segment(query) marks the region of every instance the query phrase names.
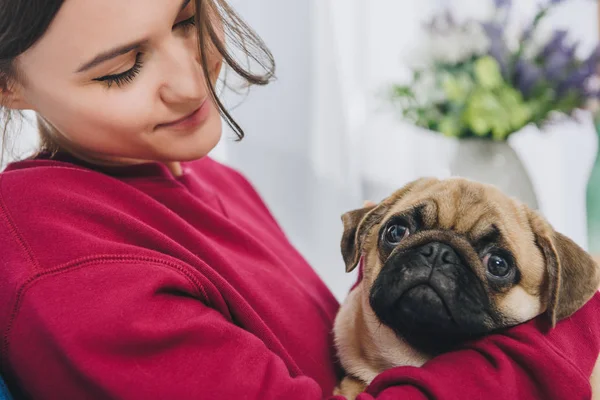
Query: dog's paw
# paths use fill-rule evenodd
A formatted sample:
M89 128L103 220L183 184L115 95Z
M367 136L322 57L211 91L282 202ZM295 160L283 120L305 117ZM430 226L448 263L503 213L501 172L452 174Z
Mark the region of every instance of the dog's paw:
M339 386L334 389L334 395L339 395L343 396L348 400L355 400L357 396L365 390L367 386L364 382L355 379L351 377L346 377L341 381Z

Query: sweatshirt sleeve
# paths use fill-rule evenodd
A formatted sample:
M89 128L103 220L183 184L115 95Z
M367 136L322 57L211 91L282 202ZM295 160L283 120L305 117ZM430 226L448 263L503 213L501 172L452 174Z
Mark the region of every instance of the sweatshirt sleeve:
M600 351L600 297L597 293L584 307L570 318L560 322L553 330L548 330L542 317L511 329L500 334L495 334L469 344L456 351L436 357L420 368L401 367L385 371L376 378L358 400L455 400L474 399L497 400L513 399L518 400L586 400L591 399L590 377Z
M103 399L276 399L297 400L342 399L323 392L317 382L306 376L291 376L284 362L259 339L201 300L203 295L192 277L161 265L137 262L110 262L43 275L24 288L10 329L5 335L10 367L9 376L26 390L25 397L39 399L70 398ZM358 399L363 400L546 399L588 399L590 391L588 380L598 352L598 299L594 300L570 319L562 322L550 333L544 335L535 321L473 343L460 350L437 357L421 368L395 368L381 374Z
M305 376L292 377L283 360L273 352L256 336L243 329L199 299L203 296L193 282L193 278L156 264L119 262L93 265L39 278L24 290L22 302L8 336L10 341L9 352L11 375L26 392L26 398L43 399L232 399L276 399L303 400L333 398L330 393L323 393L317 381Z

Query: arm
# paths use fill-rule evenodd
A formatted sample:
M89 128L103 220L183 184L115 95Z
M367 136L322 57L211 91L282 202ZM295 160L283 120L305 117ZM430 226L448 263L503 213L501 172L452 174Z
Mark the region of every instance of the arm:
M596 294L592 300L572 317L560 322L554 330L544 334L545 329L544 322L541 318L516 327L503 334L493 335L469 344L462 349L436 357L421 368L402 367L389 370L381 374L374 380L365 393L359 396L357 400L448 400L481 399L490 400L519 399L538 400L591 399L591 391L589 381L600 350L600 322L597 317L600 313L600 295Z
M202 295L191 279L176 271L149 263L121 264L99 264L39 278L24 290L21 304L8 335L11 371L32 398L143 399L201 399L205 398L317 400L328 397L315 381L305 376L292 376L283 361L258 338L237 326L219 312L200 301ZM471 344L464 349L435 358L422 368L397 368L382 373L358 399L362 400L489 399L587 399L589 377L598 351L598 299L594 300L570 319L562 322L549 335L543 335L533 322Z
M305 400L326 398L317 382L305 376L292 376L282 359L269 349L259 338L240 328L219 312L203 303L201 290L190 277L161 265L135 261L89 265L85 267L39 278L24 291L23 300L9 334L9 356L12 374L31 398L98 399L274 399Z

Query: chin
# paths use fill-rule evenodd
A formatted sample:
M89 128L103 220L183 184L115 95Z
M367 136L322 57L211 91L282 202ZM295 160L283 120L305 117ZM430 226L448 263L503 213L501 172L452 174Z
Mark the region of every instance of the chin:
M199 159L209 154L217 145L221 139L222 135L222 124L220 118L215 118L208 121L191 134L183 136L171 135L166 139L167 144L155 146L156 154L155 159L163 161L178 162L191 161Z

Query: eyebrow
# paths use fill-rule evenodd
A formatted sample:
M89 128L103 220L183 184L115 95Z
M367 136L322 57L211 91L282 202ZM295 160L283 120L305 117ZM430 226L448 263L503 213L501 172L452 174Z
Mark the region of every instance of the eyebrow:
M412 216L416 225L418 229L421 229L425 227L427 223L426 218L425 211L426 204L421 204L417 206L412 210Z
M492 227L482 235L479 238L475 239L475 247L480 248L493 243L497 243L501 240L501 235L500 231L496 225L492 225Z
M117 47L99 54L94 58L90 61L83 64L77 69L76 73L81 73L86 71L102 63L128 53L132 51L140 48L146 44L148 40L141 40L135 42ZM191 0L183 0L179 10L181 12L188 6Z

